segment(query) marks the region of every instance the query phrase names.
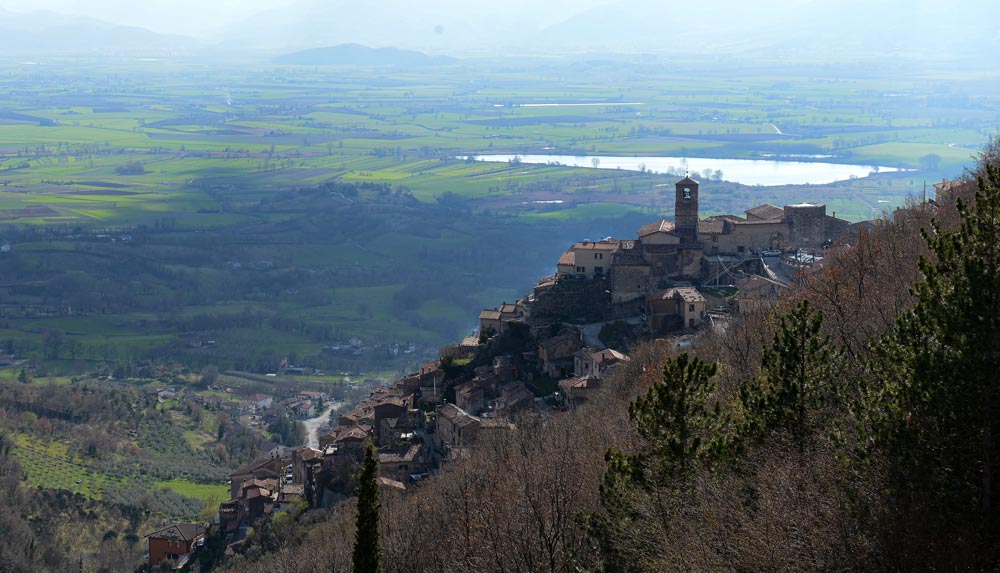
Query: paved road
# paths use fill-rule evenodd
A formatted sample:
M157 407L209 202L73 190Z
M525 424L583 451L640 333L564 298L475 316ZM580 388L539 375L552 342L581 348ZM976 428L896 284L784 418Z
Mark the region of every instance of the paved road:
M329 425L329 415L332 410L339 406L339 403L333 402L330 406L323 411L319 416L309 419L303 421L307 432L307 446L313 448L318 448L319 444L318 439L320 430Z

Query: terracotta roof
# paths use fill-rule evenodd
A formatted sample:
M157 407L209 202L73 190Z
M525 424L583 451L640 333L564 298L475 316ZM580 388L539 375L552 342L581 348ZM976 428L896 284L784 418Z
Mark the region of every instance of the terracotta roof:
M464 384L457 386L455 390L456 395L468 395L476 393L482 393L483 391L475 381L471 381Z
M299 459L303 461L307 461L313 459L321 458L323 454L322 451L308 447L306 447L299 450Z
M704 220L699 222L698 229L698 233L720 234L724 232L725 220L723 219L711 219L709 220Z
M598 380L585 377L581 377L579 378L571 378L562 380L558 382L558 385L564 394L573 389L585 389L589 387L596 387Z
M611 251L620 250L620 240L609 238L598 241L580 241L573 246L573 250L588 250Z
M652 234L660 232L673 232L675 228L674 223L663 218L662 220L653 222L643 226L638 229L637 234L639 237L643 237Z
M557 265L575 266L575 252L571 250L568 250L561 255L557 263Z
M439 411L438 415L461 427L469 426L479 422L478 418L469 414L455 405L450 403L444 405Z
M681 287L668 289L650 294L648 298L652 300L666 300L678 297L687 302L705 302L706 299L694 288L690 287Z
M415 460L419 455L422 448L422 444L414 444L405 450L406 451L401 450L393 452L379 452L378 457L380 463L388 463L411 462Z
M206 532L206 528L202 525L198 524L180 523L175 523L154 532L146 536L148 538L189 541L194 539Z
M462 340L460 344L461 347L478 347L480 339L478 335L470 335Z
M384 477L379 477L378 480L381 487L383 487L400 491L406 491L406 486L402 482Z
M672 289L686 302L704 302L706 299L694 288L686 287Z
M304 495L304 484L287 484L283 486L281 494L288 496L292 496L296 495L300 496Z
M641 254L634 252L619 252L614 254L612 261L612 265L621 266L627 265L631 266L642 265L647 265Z
M613 349L604 349L591 353L591 357L596 363L600 364L607 361L625 360L629 357Z
M494 309L484 309L479 316L480 320L500 320L501 316L501 311Z
M764 204L750 209L746 211L748 218L753 217L765 220L774 220L781 219L784 215L784 210L781 208L771 204Z
M507 303L503 303L499 309L502 314L516 313L519 307L515 304Z

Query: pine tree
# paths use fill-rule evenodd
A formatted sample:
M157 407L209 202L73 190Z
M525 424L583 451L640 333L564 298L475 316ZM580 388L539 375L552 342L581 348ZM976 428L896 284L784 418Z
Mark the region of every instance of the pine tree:
M625 573L641 570L640 556L644 556L653 537L666 530L671 505L678 500L694 470L700 465L710 464L724 454L727 418L723 414L718 403L710 405L716 391L712 379L718 367L685 353L664 363L660 379L629 405L629 416L643 442L636 453L608 451L605 458L608 466L600 490L602 511L586 515L584 524L600 555L599 569L607 573ZM659 514L657 518L650 517L650 511Z
M353 573L382 573L379 522L380 503L379 498L378 467L373 443L369 440L366 445L365 455L357 488L357 506L356 537L353 555Z
M887 468L893 502L915 522L944 520L946 529L971 526L977 534L1000 534L1000 390L1000 184L1000 167L983 163L974 202L971 206L959 201L960 227L946 231L937 224L923 234L935 260L920 260L924 280L915 287L916 306L900 318L892 333L877 345L877 358L871 363L872 380L866 387L859 417L865 434L864 455Z
M686 476L697 462L712 459L722 448L720 440L726 419L717 402L710 408L709 403L715 392L715 386L711 379L717 373L717 363L707 364L699 358L684 353L674 359L667 360L662 369L662 378L649 389L646 394L638 397L629 405L629 416L647 445L644 449L617 462L623 469L627 468L639 479L651 478L660 483Z
M817 415L832 394L830 379L833 355L828 336L821 335L823 312L813 309L807 300L803 300L793 309L781 317L781 326L775 334L771 347L764 351L762 362L763 376L742 383L739 396L744 416L739 426L741 436L745 439L759 439L771 430L786 430L802 451L813 434Z

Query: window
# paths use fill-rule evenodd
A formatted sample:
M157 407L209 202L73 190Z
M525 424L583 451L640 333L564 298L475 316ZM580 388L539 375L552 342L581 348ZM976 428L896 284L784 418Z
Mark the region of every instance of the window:
M685 187L684 189L683 187L682 195L683 199L687 199L685 200L691 199L692 195L691 189L687 187Z
M689 312L694 312L695 310L695 306L694 304L690 304L689 307Z
M586 271L585 267L579 266L576 267L576 272L579 273L585 273Z
M594 273L595 271L595 274L599 275L603 274L603 267L601 266L595 266Z
M718 242L718 235L712 235L712 242Z
M595 253L595 259L603 259L603 253Z
M737 249L738 252L741 253L745 252L745 247L743 246L738 246Z

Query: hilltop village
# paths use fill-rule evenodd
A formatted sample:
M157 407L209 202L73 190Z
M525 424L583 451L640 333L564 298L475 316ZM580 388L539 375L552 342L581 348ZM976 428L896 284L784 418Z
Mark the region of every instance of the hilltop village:
M763 205L747 210L745 216L725 215L699 219L699 182L687 176L675 184L675 218L642 225L634 239L606 238L576 242L558 259L555 274L542 278L526 297L480 313L478 330L457 344L440 349L439 357L386 387L379 387L351 410L339 414L334 428L318 438L318 447L273 449L269 457L245 466L230 476L230 499L219 506L219 529L225 538L227 557L241 552L249 531L258 521L285 512L330 507L351 496L367 440L378 446L380 484L399 492L418 487L421 480L466 454L486 437L512 431L527 416L551 416L587 401L612 369L630 359L625 353L631 342L644 338L665 338L678 345L702 327L724 328L729 315L751 307L772 304L793 277L821 267L824 247L865 227L827 214L825 205ZM150 562L168 559L183 563L204 541L206 527L180 523L150 535ZM263 413L271 406L266 399L255 399L253 407ZM176 550L157 550L165 543ZM311 405L314 396L301 397Z

